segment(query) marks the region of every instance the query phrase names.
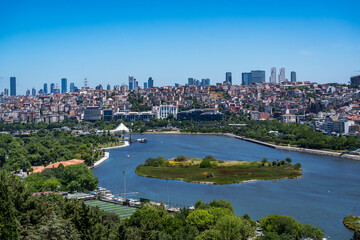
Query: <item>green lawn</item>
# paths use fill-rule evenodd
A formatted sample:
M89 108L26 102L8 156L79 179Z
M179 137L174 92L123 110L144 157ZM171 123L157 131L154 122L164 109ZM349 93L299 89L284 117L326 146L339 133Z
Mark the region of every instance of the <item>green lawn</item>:
M176 163L169 161L171 166L161 166L157 167L140 165L136 168L136 173L141 176L177 180L181 180L189 182L198 182L218 184L230 184L253 180L276 180L290 178L298 178L302 176L301 169L296 169L294 165L290 164L287 164L279 166L261 166L261 162L231 161L226 161L210 168L200 168L198 164L199 160L192 159L184 163Z
M92 200L90 201L85 201L85 205L86 204L90 206L98 206L101 210L109 212L113 212L119 215L121 219L122 218L126 218L131 216L137 209L137 208L120 205L103 201L97 200Z

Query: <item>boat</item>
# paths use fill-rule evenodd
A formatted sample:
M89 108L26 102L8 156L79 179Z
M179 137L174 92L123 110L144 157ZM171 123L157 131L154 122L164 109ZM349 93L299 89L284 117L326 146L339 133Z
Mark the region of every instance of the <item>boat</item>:
M127 157L128 158L131 156L128 154Z
M147 143L147 139L145 138L140 138L142 139L137 139L137 142L140 143Z

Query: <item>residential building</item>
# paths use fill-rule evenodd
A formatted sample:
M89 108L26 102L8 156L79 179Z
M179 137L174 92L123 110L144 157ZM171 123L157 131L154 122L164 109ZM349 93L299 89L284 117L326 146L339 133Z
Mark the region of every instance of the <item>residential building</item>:
M279 81L280 84L286 81L285 74L285 68L280 68L280 72L278 77Z
M272 68L271 69L271 75L269 81L271 83L276 83L276 68L274 67Z

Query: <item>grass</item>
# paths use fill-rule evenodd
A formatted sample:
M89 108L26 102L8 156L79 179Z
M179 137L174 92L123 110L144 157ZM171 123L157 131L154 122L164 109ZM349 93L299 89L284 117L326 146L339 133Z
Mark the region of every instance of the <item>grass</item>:
M206 168L200 168L199 166L202 159L187 158L185 162L176 162L172 160L168 160L169 164L165 164L165 166L157 167L147 166L143 164L136 167L136 174L141 176L165 179L178 180L182 180L188 182L208 183L215 184L231 184L254 180L274 180L298 178L302 176L301 169L296 169L295 165L289 164L278 166L262 166L262 163L257 161L217 161L217 166Z
M90 206L97 206L102 210L107 212L111 212L115 213L119 215L121 219L129 217L137 210L136 208L132 207L125 206L107 202L98 200L92 200L90 201L85 201L85 205L86 204Z
M343 220L343 224L348 228L354 231L360 231L360 217L357 217L351 214L352 215L348 215L350 216L344 218Z

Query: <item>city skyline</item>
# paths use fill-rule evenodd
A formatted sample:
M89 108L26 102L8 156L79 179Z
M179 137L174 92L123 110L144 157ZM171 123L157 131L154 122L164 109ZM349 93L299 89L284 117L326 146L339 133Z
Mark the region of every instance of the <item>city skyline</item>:
M360 5L359 1L346 1L339 4L334 1L290 3L283 1L268 2L264 1L248 2L214 1L210 2L200 1L193 2L183 1L181 5L175 2L169 3L164 1L146 2L139 1L125 2L110 1L100 6L94 3L79 1L75 3L67 1L61 3L34 1L20 4L1 2L0 7L4 10L0 18L0 81L6 88L9 77L13 76L17 77L17 91L23 94L27 88L41 89L44 83L52 83L65 76L77 86L82 86L84 78L88 78L89 84L93 86L100 84L120 85L126 83L129 73L133 73L141 84L151 75L159 86L183 82L190 77L198 79L209 78L213 82L223 82L225 72L232 72L233 84L241 84L241 75L249 69L265 69L267 77L272 66L277 66L296 71L298 81L330 82L347 83L351 76L358 75L360 58L360 17L352 12ZM31 82L34 86L26 86ZM286 78L291 79L287 73Z

